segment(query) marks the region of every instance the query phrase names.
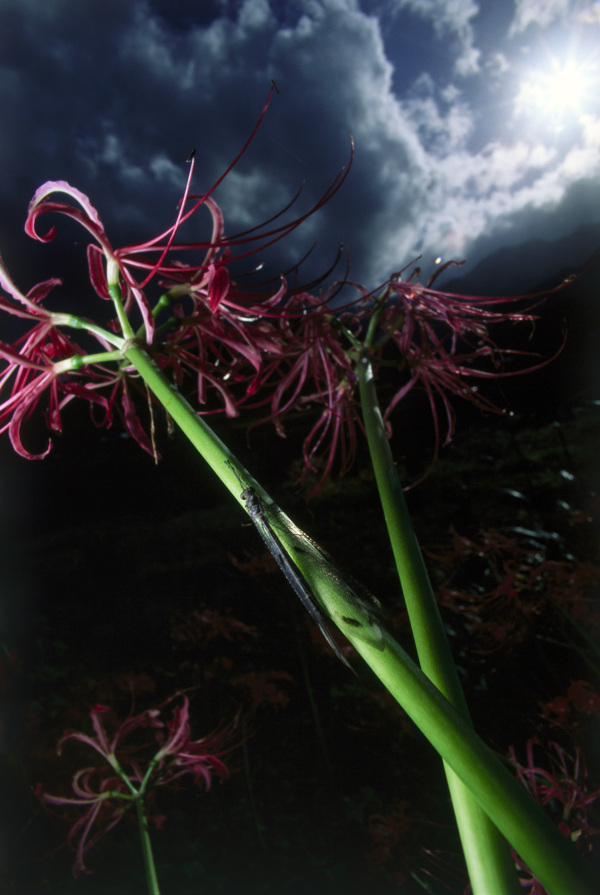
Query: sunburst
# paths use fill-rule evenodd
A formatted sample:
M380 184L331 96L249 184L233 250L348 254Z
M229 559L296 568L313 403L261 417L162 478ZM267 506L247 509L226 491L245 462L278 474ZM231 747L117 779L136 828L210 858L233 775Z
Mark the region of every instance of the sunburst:
M515 101L515 109L517 113L544 118L560 126L567 117L573 116L577 117L586 111L587 104L593 101L598 85L598 66L589 61L577 61L571 58L561 61L552 57L547 67L532 71L523 81Z

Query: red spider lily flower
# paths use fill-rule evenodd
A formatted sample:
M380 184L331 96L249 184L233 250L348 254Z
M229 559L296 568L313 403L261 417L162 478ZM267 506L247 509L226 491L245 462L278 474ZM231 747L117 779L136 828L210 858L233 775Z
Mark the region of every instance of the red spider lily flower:
M285 356L286 371L279 370L279 382L271 399L271 416L280 435L284 433L283 420L292 407L298 410L315 405L324 409L305 439L303 444L304 466L303 476L310 471L320 471L320 484L330 476L337 453L341 454L340 475L344 475L353 465L356 449L356 425L362 426L356 398L357 379L349 355L340 344L340 335L336 320L321 300L304 294L297 297L293 310L301 304L304 313L299 317L294 331L289 330L290 306L286 307L285 331L287 336ZM320 469L314 464L318 458ZM321 451L327 440L329 444Z
M96 354L91 362L76 345L70 357L50 352L43 362L7 345L4 355L10 366L2 385L16 375L18 353L28 371L0 409L17 449L26 457L19 434L21 422L39 402L41 394L50 388L53 431L59 431L57 419L67 397L81 396L104 406L104 423L110 425L114 408L118 410L129 433L147 452L157 454L137 415L131 392L137 385L137 373L116 354L129 338L141 339L157 365L181 387L188 376L194 376L201 414L223 412L233 418L242 408L268 407L278 434L283 435L286 414L313 406L321 412L304 441L304 472L321 472L319 487L332 472L336 455L341 455L341 474L352 466L356 449L356 427L362 427L356 403L355 364L362 360L361 337L374 314L379 327L376 341L367 350L380 374L386 364L406 373L406 378L382 407L389 432L391 416L404 397L418 385L426 391L433 416L435 435L434 461L442 438L438 415L440 400L446 416L446 443L452 438L456 422L450 398L457 395L488 411L501 412L489 399L481 395L471 381L515 374L499 368L508 357L527 353L500 349L487 334L490 323L535 320L533 314L495 309L510 299L467 298L448 294L394 276L385 284L381 298L353 283L360 296L352 316L354 326L347 347L342 346L348 331L326 306L345 282L335 285L322 297L288 291L284 277L268 294L245 289L231 279L228 268L233 261L253 255L288 235L334 195L346 179L350 165L340 171L324 194L305 213L283 224L277 221L296 199L264 224L229 238L225 234L223 216L211 193L244 154L268 107L272 91L245 146L214 185L200 197L190 193L193 162L175 221L166 231L138 245L113 248L98 214L88 197L64 181L48 181L36 191L29 208L25 232L44 243L54 238L56 227L41 236L37 229L40 217L48 212L63 214L79 222L95 239L88 249L89 279L97 295L116 304L117 318L109 322L112 334L80 319L52 315L40 304L57 280L40 284L33 293L23 297L5 274L0 283L16 302L0 297L0 306L20 316L46 318L56 325L76 326L93 334L119 366L113 374ZM180 228L204 205L212 216L212 232L209 241L180 242ZM152 282L167 290L153 304L147 290ZM179 256L189 252L202 254L197 263L183 263ZM129 316L138 308L142 326L134 326ZM56 201L56 192L65 193L73 202ZM111 390L108 398L96 397L103 386ZM47 336L54 346L59 337ZM398 353L390 360L389 349ZM208 403L216 395L216 406Z
M447 294L400 278L400 274L394 274L375 298L375 293L349 280L332 286L322 298L304 292L293 296L270 313L277 315L285 351L264 363L260 387L272 390L269 415L279 435L284 435L284 420L288 413L312 407L322 411L304 442L304 473L319 471L318 491L331 473L337 453L340 457L340 475L351 467L356 449L356 427L363 428L356 396L357 377L354 369L367 353L386 392L385 374L391 368L405 372L405 381L382 403L383 419L390 434L392 413L413 388L421 387L427 395L434 424L435 442L432 463L436 460L440 444L449 442L454 434L456 420L451 398L458 396L489 412L505 412L479 391L473 380L490 379L527 372L549 363L552 358L522 370L505 371L501 366L509 357L532 357L531 353L499 348L489 335L489 326L494 323L535 321L536 315L526 311L500 310L496 306L522 300L527 296L491 299ZM359 292L359 298L332 312L327 304L343 285ZM377 325L372 343L363 345L364 335L374 321ZM446 433L443 439L438 412L440 401L446 416ZM261 308L263 315L269 313L267 301ZM254 406L268 403L265 397Z
M67 732L60 740L57 749L59 756L66 741L75 740L94 749L108 766L87 767L77 771L72 780L73 797L64 797L47 794L39 784L35 792L44 803L84 810L83 815L76 820L68 835L68 844L75 848L76 856L73 872L75 877L87 871L84 858L88 851L123 818L135 800L143 799L147 807L159 786L169 786L186 774L191 774L195 785L203 784L208 791L214 772L223 780L228 776L228 769L218 756L223 750L224 732L194 741L190 738L189 699L184 695L182 708L175 708L164 735L165 724L160 718L162 709L175 698L177 694L155 709L150 709L128 718L109 737L102 718L110 709L98 704L90 713L94 736L77 731ZM155 730L156 742L123 742L143 729ZM158 829L164 825L164 818L159 815L153 818Z
M470 382L474 379L494 379L531 372L551 362L552 358L519 370L504 370L501 365L510 357L532 357L532 353L501 348L491 339L489 325L506 322L532 322L538 318L530 312L493 310L496 305L521 301L528 296L493 298L463 296L442 292L407 281L401 281L396 274L388 283L381 301L384 306L378 321L380 336L374 347L381 352L391 342L398 350L398 367L408 373L408 379L389 401L384 413L384 420L389 426L391 414L404 397L418 384L427 394L434 425L435 440L432 464L436 461L442 439L437 408L438 399L443 404L446 420L446 431L443 444L448 444L454 435L456 418L450 398L457 396L488 412L501 413L505 411L486 397ZM385 356L389 363L389 351Z
M562 833L573 841L581 852L591 852L600 835L600 830L592 826L588 819L590 808L600 797L600 790L589 792L587 785L587 767L580 749L576 746L574 755L570 755L558 744L552 741L544 751L546 759L543 766L535 761L534 748L543 746L537 737L527 741L527 760L525 765L518 761L513 746L509 750L509 760L514 766L518 778L541 806L551 810ZM522 885L529 886L529 895L544 895L545 891L515 854L517 867L530 875L522 880Z
M170 371L176 384L180 386L189 374L195 377L198 402L202 408L208 400L208 389L218 393L228 417L238 416L241 405L255 394L266 359L283 356L284 347L275 328L267 321L253 320L251 327L238 312L233 311L223 302L215 313L210 306L210 294L206 296L207 303L203 305L195 290L196 308L191 314L185 316L181 307L175 309L177 327L172 333L168 333L160 354L155 355L155 361L163 371Z
M351 353L343 348L340 339L339 319L328 308L329 295L336 290L335 284L324 297L317 297L304 292L291 296L284 306L277 309L279 331L281 335L281 349L265 362L259 384L263 392L271 391L270 397L264 396L250 406L256 407L268 404L270 412L264 421L272 421L279 436L285 437L285 418L290 413L312 408L324 408L303 442L304 467L300 480L311 471L319 473L319 481L311 496L316 493L331 473L337 456L340 475L344 475L353 465L356 451L356 427L363 428L356 394L358 382Z
M320 473L319 482L309 496L315 496L324 481L330 477L334 462L338 461L340 477L344 475L353 467L356 454L356 427L363 428L355 395L356 378L353 374L349 377L342 379L329 395L329 401L319 418L305 439L303 445L304 467L300 480L310 471ZM319 393L302 397L299 407L303 404L309 405L314 400L323 396ZM318 452L327 437L328 445L318 456ZM315 464L315 459L319 460L319 468Z
M60 411L67 400L80 396L104 408L103 425L111 425L114 408L118 411L129 434L147 451L157 457L152 440L146 433L136 411L130 390L138 385L138 375L117 353L131 336L142 339L159 368L170 373L179 386L187 375L194 375L202 413L225 412L229 417L239 414L239 406L253 397L262 381L265 361L283 356L282 336L274 324L260 317L265 295L240 288L230 277L227 267L232 261L252 255L288 235L332 197L344 181L350 167L342 169L327 190L308 211L286 223L271 226L296 200L262 225L233 237L225 237L223 215L211 194L246 151L268 107L272 90L256 125L242 150L208 192L198 197L189 193L194 160L174 224L161 234L138 245L113 248L98 213L88 197L65 181L47 181L37 190L29 206L25 230L29 236L47 243L57 234L55 225L42 235L37 229L41 216L49 212L65 215L81 224L95 240L88 248L89 279L98 297L116 304L117 317L109 321L110 332L82 318L51 313L40 303L60 281L55 279L40 284L26 296L20 293L0 264L0 285L14 301L0 295L0 308L20 317L48 320L51 324L45 334L50 346L42 357L28 355L16 345L4 345L2 355L9 365L0 372L0 387L14 386L0 408L0 424L9 429L14 448L25 457L40 458L48 453L32 454L24 449L20 435L21 422L36 408L44 392L50 391L49 417L52 431L60 432ZM212 215L212 234L208 241L187 243L176 240L180 227L203 205ZM59 325L86 330L99 341L107 355L106 364L99 354L86 355L84 350L56 332ZM269 296L267 307L279 304L287 289L283 276ZM145 288L153 281L168 289L153 306ZM184 265L178 256L184 252L202 252L198 263ZM39 326L23 337L24 342L40 344ZM141 317L141 327L134 326L130 316L136 307ZM209 393L218 396L219 406L206 408ZM72 202L56 200L56 193L66 194ZM97 396L102 387L110 389L108 398ZM163 323L158 319L164 310L171 314ZM108 362L119 365L112 373Z
M104 256L109 272L110 283L116 283L121 278L125 285L124 307L129 314L134 300L138 306L144 323L148 343L152 342L154 327L154 322L149 304L144 294L130 275L126 266L122 263L107 237L98 212L86 195L65 181L47 181L38 188L30 202L25 227L26 234L41 242L48 242L54 239L57 231L54 225L43 235L38 234L36 227L37 219L43 214L50 212L60 213L75 220L90 232L101 248L92 245L88 246L88 262L91 282L100 297L110 299L107 282L99 262L99 251ZM56 193L66 193L79 204L80 208L48 198Z
M102 364L83 367L87 353L57 327L68 315L52 315L48 314L11 345L0 342L0 358L7 362L0 372L0 394L8 394L0 404L0 432L8 431L15 452L27 459L43 459L52 447L51 439L43 451L33 454L23 444L20 428L45 396L47 400L46 420L49 430L56 434L62 433L62 412L68 403L77 398L102 411L103 419L101 425L111 427L114 409L118 412L128 433L145 449L152 454L152 445L138 418L129 392L127 368L113 370ZM97 392L104 388L111 389L108 397ZM121 406L116 403L120 391ZM77 362L81 358L81 368Z
M600 578L600 569L592 563L546 560L546 551L535 536L512 537L493 529L483 529L475 540L461 536L452 528L453 545L437 555L427 550L429 555L448 570L446 579L438 585L436 593L439 603L455 613L456 623L465 630L470 654L486 655L501 649L506 653L536 630L536 637L546 636L540 620L558 628L566 626L570 616L592 632L597 628L600 615L592 612L594 601L588 591ZM471 557L477 557L474 580L463 580L458 587L454 581L464 562ZM491 585L484 591L481 586L482 576ZM556 614L553 604L563 608Z
M75 850L76 854L72 875L77 878L83 873L89 873L84 861L86 853L111 830L117 825L131 806L131 794L122 779L116 776L100 778L96 783L94 779L98 773L97 768L83 768L73 776L72 783L75 798L65 798L42 792L41 785L36 786L35 793L46 805L67 806L86 810L73 824L67 838L68 845Z
M37 324L27 333L11 346L0 342L0 357L6 361L6 365L0 373L0 394L8 390L8 396L0 404L0 432L8 431L15 452L28 459L41 459L47 455L51 447L50 440L44 452L31 454L23 445L21 437L21 425L29 417L45 393L49 392L47 419L48 428L55 433L62 432L61 412L68 403L76 397L101 406L110 417L109 401L94 391L102 377L96 372L90 373L88 383L80 383L76 374L71 374L60 367L60 361L85 354L81 348L57 329L55 320L48 316Z
M560 695L549 701L540 703L540 715L549 725L561 728L571 736L575 738L588 717L600 715L600 695L596 691L592 683L584 680L578 680L571 683L567 690L566 696Z
M54 226L44 235L39 235L36 229L37 219L46 212L58 212L76 220L92 234L97 244L88 246L88 265L92 284L101 298L109 299L109 286L118 284L124 286L124 307L127 314L136 303L143 319L146 343L152 344L155 322L144 288L155 277L167 278L172 285L179 284L172 290L172 299L184 295L208 297L211 309L214 313L229 294L229 277L225 265L263 250L290 234L329 200L344 183L352 162L341 170L327 190L308 211L288 222L271 229L264 229L289 209L298 196L299 192L285 208L263 224L230 238L225 238L222 212L211 195L238 162L252 141L265 115L273 93L272 88L254 129L241 150L225 171L205 194L199 196L189 193L195 162L192 154L189 174L175 223L161 234L140 244L114 250L108 239L98 213L87 196L64 181L48 181L37 190L30 204L25 229L30 236L43 242L51 241L57 232ZM213 232L210 241L187 243L174 241L179 230L204 204L210 212L213 220ZM205 254L200 263L193 265L182 264L172 253L204 250ZM48 198L55 192L67 193L80 207ZM240 302L241 293L237 291L235 298L230 304L247 314L248 305ZM139 271L144 274L140 281L134 275ZM192 206L186 210L186 202L196 200ZM234 255L231 249L238 246L242 249ZM151 259L157 253L158 260Z
M393 274L380 297L353 283L360 296L353 318L357 328L346 349L342 347L344 337L327 306L342 284L334 285L324 297L288 294L284 277L269 295L244 289L229 276L228 265L277 243L327 202L343 184L353 162L341 170L321 197L304 213L288 222L278 222L299 196L262 225L227 238L222 213L211 194L242 157L260 126L274 91L273 86L250 137L224 173L204 195L190 193L194 158L174 223L164 232L139 244L114 249L91 199L64 181L48 181L37 190L29 206L25 232L44 243L54 239L55 226L42 236L37 229L40 217L51 211L77 220L95 239L87 249L90 282L100 298L117 303L116 293L122 296L123 311L109 325L126 339L142 337L156 364L180 386L188 375L194 376L201 413L223 412L235 417L242 407L271 407L269 416L282 436L287 413L317 406L321 413L304 441L304 472L321 472L319 487L332 471L337 453L341 455L341 475L351 467L356 451L356 426L362 426L356 405L354 364L361 361L360 334L375 314L379 327L377 342L368 346L370 356L380 371L390 363L407 375L383 407L385 423L391 433L390 418L402 399L417 385L426 391L434 422L434 461L442 439L438 410L440 401L446 416L446 444L454 434L455 418L451 397L458 395L486 411L501 412L471 381L515 374L499 368L508 357L526 353L499 349L487 332L491 323L535 320L533 314L495 309L499 304L518 299L471 297L446 294L433 288L433 277L425 287ZM4 356L9 364L1 384L20 378L0 410L17 449L26 457L19 434L22 419L34 409L44 391L50 390L50 424L59 432L59 409L81 389L81 396L104 406L104 423L109 425L116 406L130 435L150 454L157 454L137 415L131 393L138 376L117 357L119 368L114 374L95 357L94 373L78 347L72 348L78 377L71 377L65 354L56 354L57 337L47 335L54 348L43 361L5 345ZM46 281L23 297L5 272L0 269L0 285L17 302L0 297L0 307L20 316L50 319L58 327L58 315L51 315L40 304L58 280ZM204 205L212 217L212 232L208 241L181 242L181 227ZM125 344L89 326L106 350ZM152 282L168 290L153 305L146 289ZM202 255L193 263L182 263L181 255L189 252ZM17 377L18 353L29 373ZM134 328L130 316L137 307L142 325ZM108 399L96 397L102 386L111 389ZM218 406L207 406L209 395L218 397ZM72 202L57 201L55 193L66 194ZM393 346L399 354L393 359L384 354Z
M158 765L158 785L169 785L186 774L192 774L196 785L202 780L208 790L211 784L211 774L216 772L223 780L228 776L228 769L216 754L210 754L212 750L218 747L220 737L216 735L192 742L190 735L189 714L189 700L184 696L183 706L174 710L173 716L167 727L168 736L152 761ZM164 738L160 735L156 735L159 742Z
M76 220L90 232L98 244L88 246L88 261L91 281L99 296L109 299L108 285L116 284L121 280L125 285L125 311L129 313L133 300L137 303L143 319L148 345L153 341L154 319L142 289L156 274L170 272L171 266L164 263L181 223L190 217L200 205L206 203L211 210L216 230L222 232L222 218L218 207L208 198L241 157L252 140L267 110L273 92L272 88L255 127L239 154L213 186L189 211L185 211L194 167L193 154L189 157L191 162L189 175L177 218L173 226L163 233L139 245L114 250L106 234L98 213L87 196L64 181L48 181L38 188L29 206L25 230L33 238L43 242L52 241L57 230L54 226L42 237L36 231L37 218L48 212L58 212ZM221 247L221 241L216 238L213 229L213 239L208 246L208 252L204 262L197 270L206 270ZM47 198L57 192L66 193L78 203L80 208ZM139 260L136 256L150 251L159 253L158 261ZM141 281L137 281L131 270L138 269L148 271ZM106 263L108 275L104 271L102 255ZM198 248L198 243L184 248Z
M42 318L49 319L53 316L42 307L41 303L53 288L62 284L61 280L57 278L52 278L36 285L25 295L21 292L11 278L0 255L0 286L13 300L0 296L0 309L8 311L11 315L31 319L38 319Z

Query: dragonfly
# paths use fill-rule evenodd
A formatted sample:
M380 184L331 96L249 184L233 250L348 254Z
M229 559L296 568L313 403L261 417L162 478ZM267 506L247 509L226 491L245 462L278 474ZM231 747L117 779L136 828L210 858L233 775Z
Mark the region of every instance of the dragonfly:
M341 662L353 671L354 670L336 643L326 625L326 616L316 601L308 583L298 568L294 565L276 531L269 521L264 504L254 488L246 486L239 474L232 464L226 461L229 467L237 477L243 489L240 496L244 500L246 509L262 539L311 618L318 627L329 645Z

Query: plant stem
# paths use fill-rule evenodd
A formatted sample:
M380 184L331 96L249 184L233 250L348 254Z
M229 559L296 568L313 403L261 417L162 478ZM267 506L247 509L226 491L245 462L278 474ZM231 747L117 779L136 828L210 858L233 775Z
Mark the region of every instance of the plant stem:
M382 651L348 632L347 636L375 673L470 792L501 833L512 845L550 895L594 895L597 891L597 882L584 860L524 788L477 735L471 726L446 699L387 632L386 649ZM502 891L497 880L492 879L485 895L494 895Z
M376 393L372 365L363 359L358 365L362 414L374 472L421 667L426 675L458 710L467 723L471 723L468 709L415 533L386 435ZM445 764L446 775L472 888L474 895L519 893L520 888L514 864L508 846L475 799L449 766Z
M247 472L218 437L169 382L144 349L134 343L128 343L124 353L160 401L240 504L244 504L236 471L241 474L246 484L254 487L267 507L278 516L280 523L290 522L290 531L281 530L281 538L297 565L303 572L316 597L324 606L333 605L335 622L465 785L494 823L552 895L595 895L596 885L586 882L587 868L571 843L567 841L525 790L477 736L470 725L423 673L387 632L382 632L380 641L359 639L356 628L343 622L356 616L356 606L351 597L353 592L340 577L336 567L329 571L319 553L320 565L307 552L307 537L298 547L298 534L303 535L278 509L259 483ZM503 893L496 878L484 895ZM226 459L234 464L231 468L225 464Z
M136 806L144 863L145 872L148 890L149 895L160 895L160 891L154 861L148 827L148 820L145 812L143 795L136 799Z
M87 320L76 315L66 314L53 315L57 325L64 325L78 330L82 330L94 334L99 340L118 347L122 345L124 341L123 337L119 336L114 333Z
M241 505L246 506L240 495L239 479L225 461L229 460L241 473L248 485L254 487L265 504L269 506L273 504L272 498L266 493L264 489L242 465L228 448L169 381L144 349L138 345L129 343L125 351L125 356L136 368L145 382L168 413Z

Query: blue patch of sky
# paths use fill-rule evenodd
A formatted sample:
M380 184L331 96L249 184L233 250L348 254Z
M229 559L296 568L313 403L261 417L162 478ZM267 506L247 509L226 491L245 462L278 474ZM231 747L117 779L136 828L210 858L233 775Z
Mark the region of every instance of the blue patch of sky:
M394 67L392 82L392 89L395 95L400 98L406 96L419 76L426 72L436 80L446 82L451 78L455 57L455 52L450 43L445 43L436 36L430 23L404 12L400 12L392 16L382 17L380 21L380 31L386 55Z
M160 19L173 30L186 31L194 27L204 27L210 25L212 21L225 15L229 5L217 0L204 0L193 2L189 0L148 0L148 6L151 12Z

